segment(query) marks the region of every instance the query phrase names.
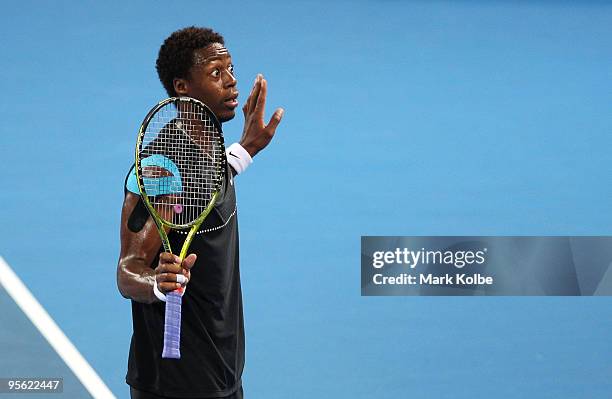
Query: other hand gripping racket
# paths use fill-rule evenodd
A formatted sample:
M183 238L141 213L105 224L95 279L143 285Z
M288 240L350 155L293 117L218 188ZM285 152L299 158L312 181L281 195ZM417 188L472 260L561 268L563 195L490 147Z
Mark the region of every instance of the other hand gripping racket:
M213 208L220 191L225 171L225 149L221 126L217 119L207 106L195 99L187 97L178 97L165 99L151 109L145 118L139 130L135 155L135 167L138 186L143 200L157 226L165 252L173 253L167 233L170 229L189 230L179 255L181 261L185 257L191 242L202 223ZM181 310L183 289L182 287L166 295L163 358L180 359Z

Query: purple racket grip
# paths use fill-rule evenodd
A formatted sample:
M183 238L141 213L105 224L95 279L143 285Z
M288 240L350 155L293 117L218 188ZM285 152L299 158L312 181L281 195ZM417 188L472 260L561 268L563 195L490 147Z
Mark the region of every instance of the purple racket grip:
M164 343L162 355L162 358L176 359L180 359L180 341L181 319L181 315L182 297L180 293L176 292L171 292L166 294L165 318L164 333Z

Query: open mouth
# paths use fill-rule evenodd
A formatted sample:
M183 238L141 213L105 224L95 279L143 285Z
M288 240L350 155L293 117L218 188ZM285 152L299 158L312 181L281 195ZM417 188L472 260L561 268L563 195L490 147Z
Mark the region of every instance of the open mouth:
M238 96L238 92L230 97L224 100L224 103L227 107L234 108L238 106L238 102L237 98Z

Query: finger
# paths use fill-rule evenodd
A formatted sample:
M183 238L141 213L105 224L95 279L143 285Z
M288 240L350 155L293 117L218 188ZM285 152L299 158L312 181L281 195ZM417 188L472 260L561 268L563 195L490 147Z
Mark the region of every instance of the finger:
M161 264L162 263L179 263L181 262L180 257L168 252L164 252L162 254L161 252L159 259Z
M188 281L187 277L185 275L181 274L177 274L176 277L176 283L178 283L182 285L185 285Z
M249 113L251 113L255 111L260 94L263 82L263 76L260 74L258 74L254 88L253 95L252 93L249 109Z
M258 76L260 75L257 75L255 79L252 87L246 102L245 104L245 108L246 106L248 111L250 109L250 105L252 101L253 95L254 92L258 82Z
M250 105L252 97L253 92L255 87L255 82L242 108L243 114L245 118L246 119L248 112L250 109Z
M173 291L181 287L181 284L174 282L175 283L165 282L160 282L162 283L158 283L158 289L163 293L165 293Z
M261 81L261 85L259 94L256 103L254 112L255 112L258 118L263 119L264 115L266 98L267 90L267 82L266 80L262 78Z
M272 135L274 135L276 129L280 122L282 118L284 113L284 109L282 108L278 108L274 113L271 118L266 128L271 134Z
M186 280L186 276L182 274L170 273L161 273L156 275L156 281L159 283L166 282L170 282L182 284Z
M187 270L191 269L194 265L197 259L197 255L195 254L191 254L185 258L182 263L182 267Z
M184 269L181 267L180 263L161 263L156 269L156 274L168 273L181 274L182 274Z

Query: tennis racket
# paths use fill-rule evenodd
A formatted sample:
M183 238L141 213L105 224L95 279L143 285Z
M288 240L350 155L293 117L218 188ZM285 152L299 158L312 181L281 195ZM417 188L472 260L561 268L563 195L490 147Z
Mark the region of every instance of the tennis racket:
M198 229L213 208L219 194L224 176L226 163L224 142L220 123L207 106L198 100L187 97L174 97L162 101L150 110L139 129L135 155L135 170L141 196L152 218L155 222L165 251L172 253L168 233L170 229L188 231L179 256L183 260ZM180 359L180 346L181 312L183 287L166 294L163 358Z

